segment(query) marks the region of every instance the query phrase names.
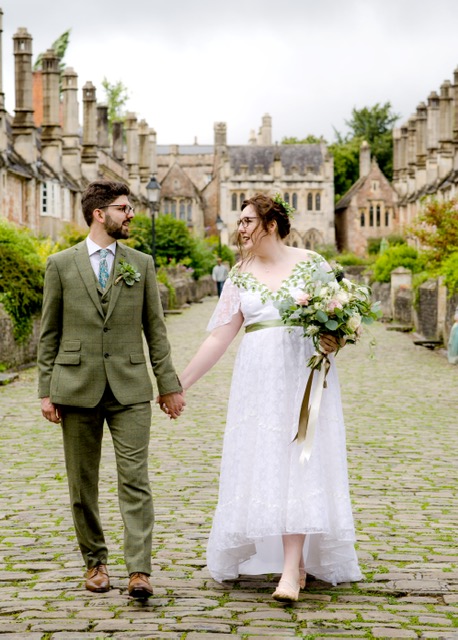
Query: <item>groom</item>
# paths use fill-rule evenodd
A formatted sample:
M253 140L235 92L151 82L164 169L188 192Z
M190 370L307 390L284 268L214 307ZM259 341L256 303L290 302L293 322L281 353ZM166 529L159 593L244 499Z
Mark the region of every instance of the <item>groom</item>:
M173 419L179 417L185 404L180 383L173 367L152 258L116 241L129 237L129 225L135 214L129 200L130 190L123 182L97 181L90 184L82 195L82 210L90 231L86 240L49 258L45 277L42 319L38 358L39 376L39 392L43 417L54 423L61 423L72 513L79 546L86 565L86 588L95 592L109 591L110 585L107 564L108 553L99 514L98 487L103 427L105 420L111 433L116 457L119 505L124 524L125 560L130 578L128 592L134 598L146 599L154 593L150 584L153 517L153 504L148 472L148 457L153 389L147 368L143 345L144 334L153 371L158 385L160 407Z

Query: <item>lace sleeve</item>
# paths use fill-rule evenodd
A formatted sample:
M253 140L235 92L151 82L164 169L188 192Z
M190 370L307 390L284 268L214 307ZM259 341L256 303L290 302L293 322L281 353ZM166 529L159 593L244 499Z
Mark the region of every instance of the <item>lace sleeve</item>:
M240 295L238 287L228 278L224 284L220 299L210 320L207 327L207 331L211 332L218 327L229 323L234 315L240 310Z

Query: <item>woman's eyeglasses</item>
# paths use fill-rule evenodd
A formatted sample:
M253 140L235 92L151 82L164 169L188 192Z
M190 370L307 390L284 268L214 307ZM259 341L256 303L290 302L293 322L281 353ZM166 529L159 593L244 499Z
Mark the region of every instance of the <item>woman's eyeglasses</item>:
M246 216L237 220L236 223L236 224L238 228L241 224L244 229L245 229L250 225L251 221L258 219L257 217L250 217Z

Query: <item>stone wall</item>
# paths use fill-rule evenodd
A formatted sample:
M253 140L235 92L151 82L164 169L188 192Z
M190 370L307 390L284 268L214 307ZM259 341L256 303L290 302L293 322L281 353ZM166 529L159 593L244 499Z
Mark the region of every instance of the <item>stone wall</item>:
M36 359L40 322L38 317L34 322L32 334L28 341L24 344L20 345L14 340L13 333L13 324L9 316L4 309L3 305L0 304L0 365L4 365L8 368L15 368L35 361Z
M419 287L418 292L418 301L416 305L416 330L426 339L436 340L439 338L438 321L438 284L437 280L428 280Z

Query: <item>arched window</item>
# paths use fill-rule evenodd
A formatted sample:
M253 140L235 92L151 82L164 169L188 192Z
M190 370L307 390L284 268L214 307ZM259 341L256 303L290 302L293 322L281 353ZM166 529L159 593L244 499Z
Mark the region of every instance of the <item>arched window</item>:
M369 226L372 227L374 226L374 210L373 205L370 206L369 215Z
M184 200L180 200L179 206L180 216L180 220L186 220L186 213L185 202Z
M171 202L171 215L174 217L176 217L176 201L174 198Z
M243 193L241 193L239 197L239 200L240 204L239 209L241 210L242 205L244 201L246 198L245 199L245 194Z
M379 227L381 226L381 209L380 205L377 205L376 208L376 226Z
M295 209L297 209L298 198L297 197L297 193L293 193L292 196L292 207Z
M315 197L315 209L316 211L320 211L321 209L321 196L318 192Z
M187 205L187 221L190 223L192 223L192 202L188 202Z
M284 195L284 200L288 205L290 202L290 196L289 192L286 192Z
M313 209L313 197L312 193L308 193L307 198L307 209L308 211L312 211Z
M236 193L232 193L231 202L231 207L232 211L237 211L237 195Z
M385 226L388 227L390 223L389 216L389 209L385 209Z
M361 211L360 218L360 226L363 227L365 226L365 212L363 211Z

